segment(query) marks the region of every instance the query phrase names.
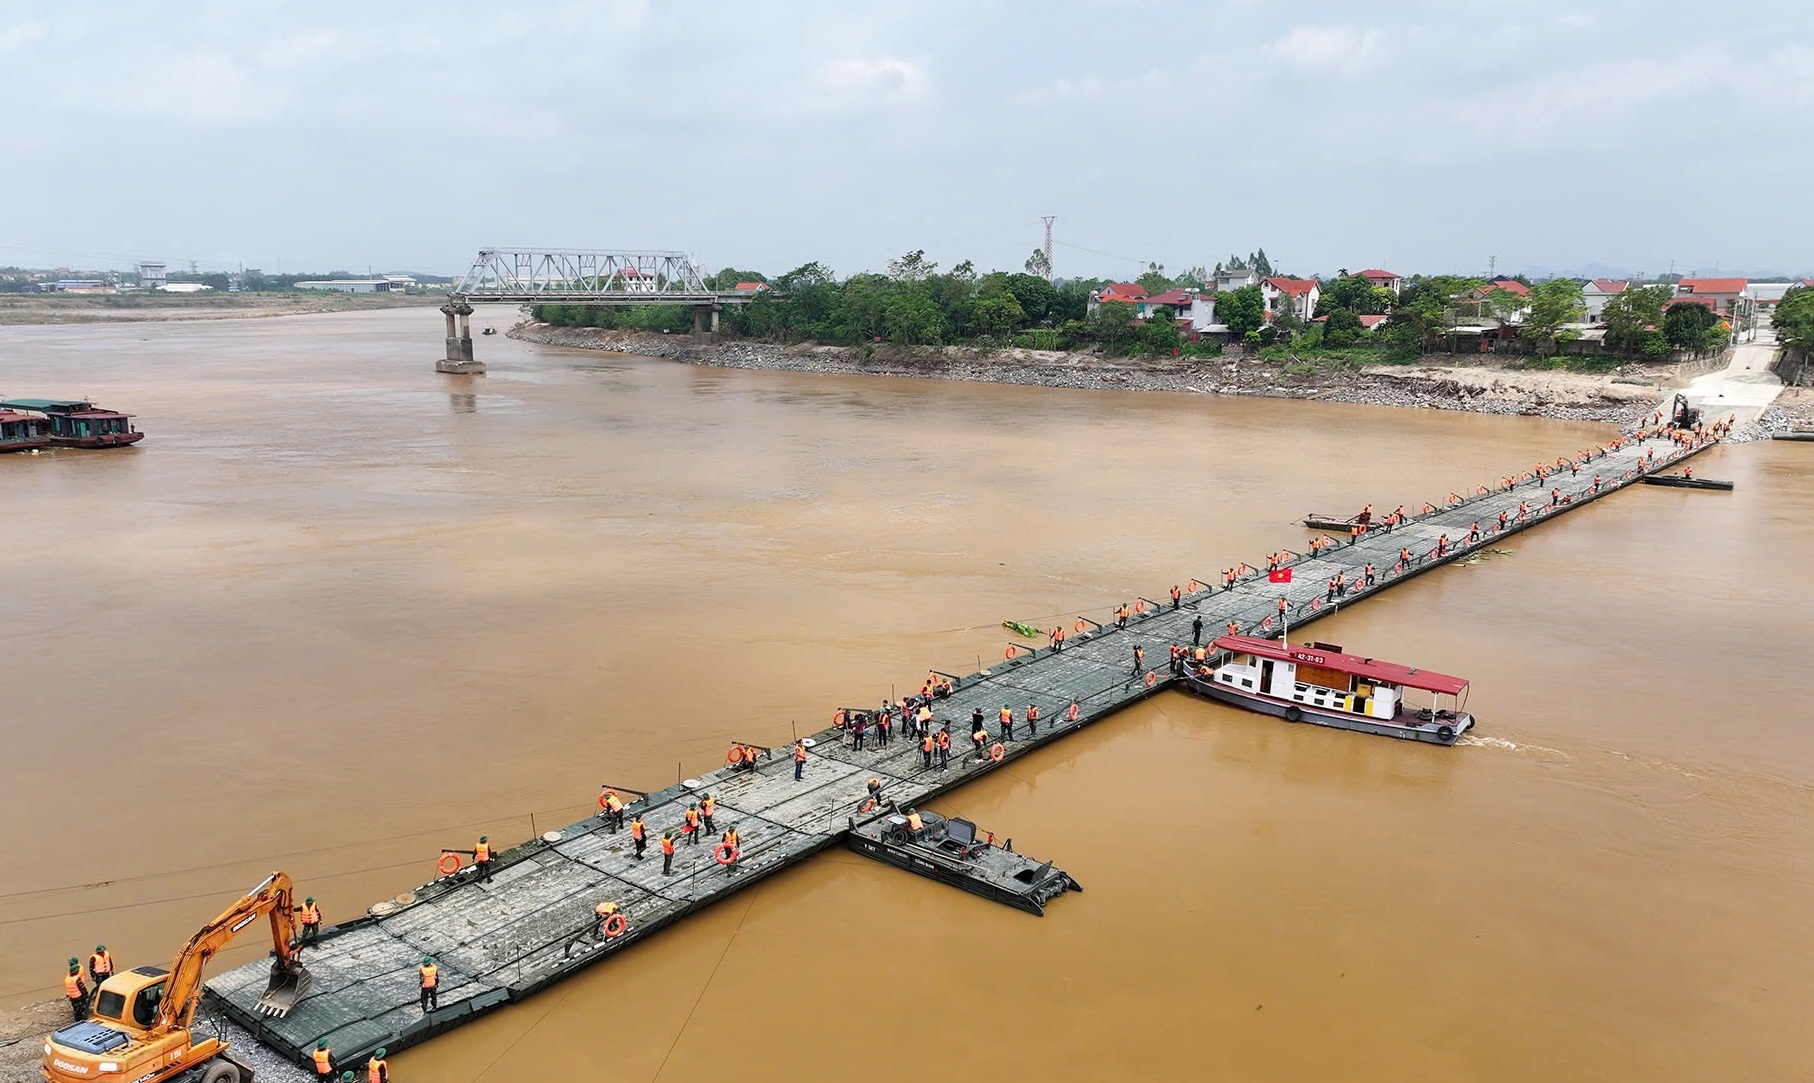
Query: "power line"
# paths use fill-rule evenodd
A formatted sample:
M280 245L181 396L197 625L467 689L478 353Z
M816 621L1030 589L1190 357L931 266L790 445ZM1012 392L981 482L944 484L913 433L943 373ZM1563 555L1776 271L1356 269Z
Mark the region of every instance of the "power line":
M1057 245L1119 260L1140 264L1146 264L1147 260L1127 256L1095 249L1067 242L1055 242Z

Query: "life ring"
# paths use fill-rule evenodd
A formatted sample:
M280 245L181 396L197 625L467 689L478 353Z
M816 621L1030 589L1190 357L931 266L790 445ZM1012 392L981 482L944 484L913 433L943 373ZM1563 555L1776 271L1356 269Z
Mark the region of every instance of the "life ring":
M1074 632L1080 634L1086 631L1087 623L1084 619L1079 618L1074 625Z
M627 928L627 918L620 912L614 912L606 918L602 924L601 930L605 938L614 939L621 935Z
M991 761L995 763L1000 763L1003 759L1005 755L1005 748L1000 742L993 744L989 754Z
M1004 652L1004 657L1010 660L1014 659L1018 653L1018 648L1013 645L1008 645Z
M608 808L607 795L602 791L598 798L598 803L601 808Z
M1262 619L1261 626L1263 630L1271 630L1274 623L1272 617L1268 616Z
M739 749L733 749L727 752L727 763L733 766L743 763L743 758Z
M859 813L868 813L874 811L878 806L878 801L874 798L868 798L859 807Z
M1323 604L1321 599L1313 598L1311 602L1311 608L1313 611L1320 610Z
M1294 723L1302 722L1303 716L1301 710L1295 706L1288 706L1284 713L1285 720Z
M1145 611L1146 603L1142 600L1137 600L1133 607L1134 612L1141 613Z
M847 719L847 714L844 709L840 708L834 711L833 717L834 726L841 728L845 726Z
M738 848L727 842L723 842L714 850L714 860L721 865L728 866L736 862L739 852Z
M1212 672L1211 668L1206 664L1198 666L1198 675L1207 678L1211 676Z
M459 855L452 852L444 852L437 863L437 868L444 875L450 875L460 870L461 864Z
M1201 588L1198 580L1192 579L1187 582L1186 592L1194 594Z
M1483 486L1477 486L1476 491L1476 495L1486 495L1489 490Z
M1144 682L1147 688L1155 687L1157 680L1157 676L1156 671L1150 671L1145 675Z
M1453 728L1447 725L1442 725L1438 727L1436 732L1439 739L1445 742L1451 741L1455 736Z
M1067 713L1067 721L1076 721L1079 714L1079 705L1074 702L1069 706Z

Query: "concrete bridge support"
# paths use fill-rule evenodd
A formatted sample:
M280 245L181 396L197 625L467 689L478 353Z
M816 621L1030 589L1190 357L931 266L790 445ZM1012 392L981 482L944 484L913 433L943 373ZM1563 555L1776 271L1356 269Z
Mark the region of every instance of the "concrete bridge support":
M693 309L694 321L694 334L696 338L700 338L717 335L721 306L714 304L698 306Z
M443 373L468 375L485 373L485 365L475 360L469 319L474 311L471 306L461 301L455 301L440 308L446 319L446 351L444 359L436 363L436 370Z

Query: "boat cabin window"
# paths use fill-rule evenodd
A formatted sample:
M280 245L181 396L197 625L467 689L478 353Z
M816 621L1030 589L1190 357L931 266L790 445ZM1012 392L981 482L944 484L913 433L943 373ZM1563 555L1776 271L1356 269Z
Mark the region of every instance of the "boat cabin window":
M1300 662L1296 668L1296 679L1298 683L1325 688L1345 693L1352 689L1352 675L1343 672Z

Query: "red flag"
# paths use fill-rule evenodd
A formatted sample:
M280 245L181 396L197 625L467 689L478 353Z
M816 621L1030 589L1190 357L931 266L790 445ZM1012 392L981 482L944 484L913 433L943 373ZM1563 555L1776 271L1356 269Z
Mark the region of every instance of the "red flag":
M1270 583L1290 583L1292 579L1292 568L1278 568L1270 570L1268 578Z

